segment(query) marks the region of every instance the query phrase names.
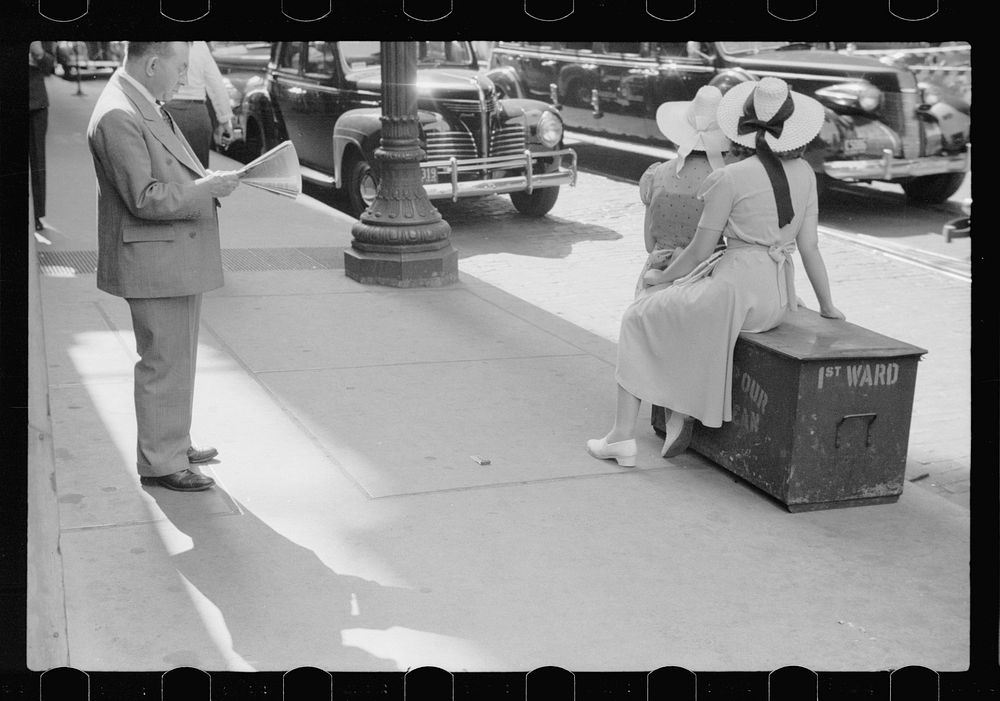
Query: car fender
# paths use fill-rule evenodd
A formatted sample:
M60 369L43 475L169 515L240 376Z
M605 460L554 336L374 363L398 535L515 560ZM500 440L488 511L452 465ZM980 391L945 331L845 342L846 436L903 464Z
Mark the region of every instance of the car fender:
M334 126L333 135L333 146L335 186L339 189L342 185L343 165L343 155L350 145L356 148L371 162L375 148L379 140L381 128L381 108L359 108L346 112L338 118Z
M560 95L565 95L571 82L575 80L583 80L585 84L593 88L599 86L599 76L594 69L575 63L570 63L560 68L558 76L558 87Z
M343 166L343 159L348 148L356 148L370 163L374 163L374 153L380 141L382 121L381 123L381 108L358 108L346 112L335 122L333 133L334 175L336 188L342 188ZM418 110L418 120L421 125L442 121L441 115L428 110Z
M498 88L502 90L507 99L516 98L522 98L526 94L521 83L518 73L512 66L499 66L490 69L486 75Z
M251 88L244 94L240 108L242 125L245 129L251 117L257 120L268 136L279 142L287 139L286 130L266 88L266 83L262 83Z
M737 84L751 80L757 80L749 73L741 68L724 68L717 73L708 84L719 88L723 94Z
M542 112L548 111L562 119L558 112L553 109L551 105L542 101L533 99L506 99L501 102L500 107L504 115L509 120L515 120L527 116L529 123L534 124L538 119Z

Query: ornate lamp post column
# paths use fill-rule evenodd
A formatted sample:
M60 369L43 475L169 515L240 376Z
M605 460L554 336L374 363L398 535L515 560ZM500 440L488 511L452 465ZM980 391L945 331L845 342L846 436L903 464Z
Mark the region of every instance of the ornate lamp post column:
M345 274L361 283L403 287L439 286L458 282L457 253L449 241L450 227L427 197L421 183L421 174L418 165L423 155L419 145L416 102L416 42L381 42L382 100L382 127L381 146L374 152L381 177L375 200L352 228L352 248L345 252Z

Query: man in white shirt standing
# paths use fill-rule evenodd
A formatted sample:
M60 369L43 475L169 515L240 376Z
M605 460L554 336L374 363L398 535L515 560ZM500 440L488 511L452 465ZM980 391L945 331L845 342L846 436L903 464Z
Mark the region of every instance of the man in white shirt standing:
M206 41L193 41L190 46L186 83L180 87L172 99L166 104L166 108L192 147L203 166L207 168L209 163L209 153L213 140L221 145L231 137L233 115L230 105L229 95L220 71L212 56L210 48ZM217 125L213 131L210 108L214 111Z

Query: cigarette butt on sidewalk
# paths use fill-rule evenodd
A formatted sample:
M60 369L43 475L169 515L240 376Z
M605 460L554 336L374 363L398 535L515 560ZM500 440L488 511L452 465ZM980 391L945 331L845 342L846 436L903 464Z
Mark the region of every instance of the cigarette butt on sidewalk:
M480 465L491 465L491 459L482 456L476 455L472 455L470 458Z
M916 482L924 479L928 477L929 477L929 473L923 473L909 480L911 482Z

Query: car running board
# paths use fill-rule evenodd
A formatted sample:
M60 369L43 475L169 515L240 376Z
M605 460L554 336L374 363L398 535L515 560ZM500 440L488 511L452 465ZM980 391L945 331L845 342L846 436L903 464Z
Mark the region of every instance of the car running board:
M302 178L311 182L327 187L334 187L335 183L335 179L333 177L307 167L300 165L300 173Z

